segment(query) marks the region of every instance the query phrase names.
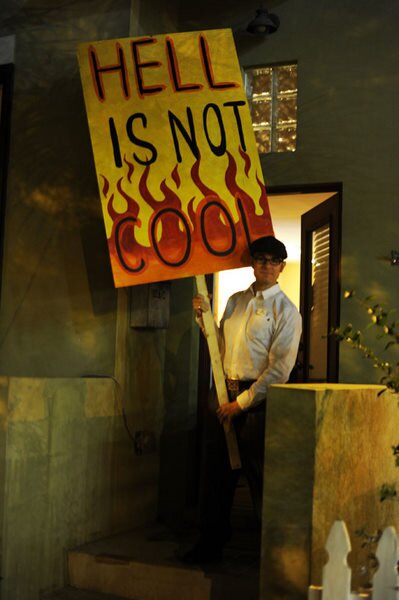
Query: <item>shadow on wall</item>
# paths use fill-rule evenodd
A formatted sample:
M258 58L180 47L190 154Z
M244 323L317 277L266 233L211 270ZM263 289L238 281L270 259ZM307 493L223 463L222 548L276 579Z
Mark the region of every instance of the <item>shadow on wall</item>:
M95 315L101 315L116 312L116 301L117 293L114 286L104 225L103 220L88 220L81 226L80 230L84 261L86 266L93 311Z
M167 333L164 388L165 406L163 429L161 436L160 495L160 516L171 524L182 524L187 513L186 509L192 508L196 501L196 491L198 482L197 431L197 390L198 368L198 347L199 331L193 320L193 314L191 302L194 291L194 281L192 277L173 281L171 287L171 314L170 323Z

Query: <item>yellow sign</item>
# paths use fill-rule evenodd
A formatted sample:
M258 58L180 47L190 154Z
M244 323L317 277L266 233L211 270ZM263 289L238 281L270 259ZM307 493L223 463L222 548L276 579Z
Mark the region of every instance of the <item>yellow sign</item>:
M249 264L248 243L259 236L273 234L265 190L249 112L231 30L206 31L104 41L82 44L79 48L79 62L115 286L128 286L239 267Z

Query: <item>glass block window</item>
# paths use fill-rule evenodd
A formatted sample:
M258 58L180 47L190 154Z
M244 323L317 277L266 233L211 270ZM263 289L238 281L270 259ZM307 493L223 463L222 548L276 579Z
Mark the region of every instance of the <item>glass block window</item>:
M291 152L296 150L297 106L297 64L286 64L249 68L245 69L245 86L250 108L253 126L259 153L282 152Z

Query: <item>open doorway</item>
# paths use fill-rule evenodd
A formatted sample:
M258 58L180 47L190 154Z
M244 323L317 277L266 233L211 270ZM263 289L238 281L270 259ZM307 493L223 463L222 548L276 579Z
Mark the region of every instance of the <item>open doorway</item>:
M281 287L294 304L300 309L301 254L301 216L336 194L336 190L327 191L296 193L277 193L269 192L268 197L274 231L275 236L284 242L287 248L288 257L286 267L279 279ZM230 295L249 286L254 281L252 267L246 267L241 269L235 269L216 273L214 280L214 305L215 317L219 323L227 301Z

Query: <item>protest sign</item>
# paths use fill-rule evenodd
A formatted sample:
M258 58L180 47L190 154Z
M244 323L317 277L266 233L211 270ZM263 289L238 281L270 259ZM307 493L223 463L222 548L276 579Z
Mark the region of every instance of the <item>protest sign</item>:
M79 62L113 274L116 287L172 279L249 265L248 243L258 237L273 233L265 189L238 61L231 31L224 29L93 42L79 45Z

